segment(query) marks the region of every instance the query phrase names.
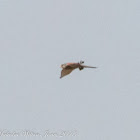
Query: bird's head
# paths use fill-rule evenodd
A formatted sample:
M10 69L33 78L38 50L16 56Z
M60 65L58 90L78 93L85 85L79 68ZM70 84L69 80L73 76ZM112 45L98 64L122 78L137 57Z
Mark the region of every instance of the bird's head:
M83 64L84 62L85 61L80 61L80 64Z

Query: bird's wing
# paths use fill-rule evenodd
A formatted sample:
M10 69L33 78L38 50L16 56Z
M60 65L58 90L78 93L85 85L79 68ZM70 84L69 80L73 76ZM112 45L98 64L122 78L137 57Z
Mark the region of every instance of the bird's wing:
M74 68L78 66L78 63L67 63L66 69L68 67Z
M61 77L59 78L61 78L71 73L73 69L63 69L61 72Z
M87 68L98 68L96 67L88 66L84 65L81 65L82 67Z

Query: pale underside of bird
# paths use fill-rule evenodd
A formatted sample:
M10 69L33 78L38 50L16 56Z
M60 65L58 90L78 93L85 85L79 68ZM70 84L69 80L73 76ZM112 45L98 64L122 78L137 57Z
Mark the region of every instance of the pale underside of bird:
M85 68L98 68L96 67L95 67L83 65L84 61L80 61L80 63L66 63L61 65L61 69L62 68L60 79L61 78L69 74L74 70L78 68L80 69L78 70L83 70Z

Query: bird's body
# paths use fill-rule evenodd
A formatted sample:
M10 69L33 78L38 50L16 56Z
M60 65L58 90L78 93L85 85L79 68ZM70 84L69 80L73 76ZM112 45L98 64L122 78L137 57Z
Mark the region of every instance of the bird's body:
M79 68L79 70L81 70L85 68L97 68L95 67L94 67L82 65L84 62L82 61L79 62L81 63L66 63L61 65L62 70L61 73L61 77L59 78L61 78L69 74L75 69Z

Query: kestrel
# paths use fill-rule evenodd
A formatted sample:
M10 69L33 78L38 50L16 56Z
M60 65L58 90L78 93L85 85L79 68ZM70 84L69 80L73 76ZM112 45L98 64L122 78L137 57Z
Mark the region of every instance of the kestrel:
M80 63L66 63L61 65L61 69L62 68L60 79L61 78L69 74L74 70L78 68L80 69L78 70L81 70L85 68L97 68L95 67L94 67L82 65L84 62L85 61L80 61Z

